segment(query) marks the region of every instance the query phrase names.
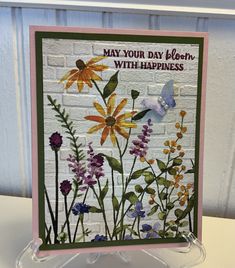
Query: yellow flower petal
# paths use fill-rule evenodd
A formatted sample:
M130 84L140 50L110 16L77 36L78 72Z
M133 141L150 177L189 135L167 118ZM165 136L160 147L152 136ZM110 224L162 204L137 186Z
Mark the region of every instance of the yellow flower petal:
M116 125L115 126L115 130L122 136L127 139L129 136L129 134L122 128Z
M67 82L65 86L65 89L69 89L67 88L71 87L72 84L78 79L79 79L79 72L77 72L72 75L68 77Z
M133 112L129 112L122 114L117 117L116 116L116 121L119 122L119 121L127 119L131 117L135 114L137 113L134 111Z
M124 107L127 103L127 99L126 98L122 100L116 108L113 114L113 117L116 117L118 114Z
M89 129L87 133L91 134L95 132L104 127L106 126L104 125L106 124L102 123L98 125L96 125L94 126Z
M109 68L108 66L104 65L93 65L88 67L91 68L89 69L96 71L103 71Z
M127 122L123 121L125 122L120 122L119 121L118 126L128 128L135 128L138 126L134 123L130 122Z
M81 92L83 88L84 82L80 80L77 80L77 88L79 92Z
M110 128L106 126L103 130L101 137L100 144L103 145L103 144L107 138L108 134L109 134Z
M116 136L112 127L110 131L110 137L111 141L115 147L116 144Z
M103 59L107 57L105 56L98 56L96 57L95 57L89 60L86 64L88 66L89 66L97 62L102 60Z
M98 112L99 113L103 116L106 116L106 113L104 109L98 102L94 102L93 104L96 109Z
M105 119L103 117L99 116L96 116L93 115L89 116L83 117L87 120L93 121L101 123L105 123Z
M116 95L114 92L109 98L107 104L107 115L111 115L112 111L113 112L115 104L116 96Z
M61 83L66 80L68 79L68 77L76 73L77 72L79 71L77 69L73 69L69 71L60 79L59 83Z
M90 71L90 75L92 80L102 81L102 78L95 73L96 72Z

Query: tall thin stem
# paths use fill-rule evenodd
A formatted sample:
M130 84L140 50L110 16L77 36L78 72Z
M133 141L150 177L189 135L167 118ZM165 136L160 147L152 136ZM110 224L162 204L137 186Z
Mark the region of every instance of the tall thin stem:
M91 80L95 86L97 90L102 98L105 105L107 106L106 100L105 99L103 95L96 82L94 81L96 80Z
M59 243L58 238L57 240L58 234L58 212L59 196L59 190L58 173L58 152L59 151L55 150L55 232L54 243Z
M68 212L67 199L67 195L64 196L65 211L66 221L67 225L67 229L68 233L69 243L71 243L71 236L70 225L68 216Z

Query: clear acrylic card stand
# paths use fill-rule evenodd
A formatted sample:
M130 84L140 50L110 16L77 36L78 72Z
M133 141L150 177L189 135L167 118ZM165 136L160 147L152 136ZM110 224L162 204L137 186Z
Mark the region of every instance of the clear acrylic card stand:
M91 267L94 263L96 268L107 267L111 266L113 267L126 267L127 263L129 268L138 268L146 266L146 262L150 267L163 268L186 268L193 267L201 263L205 260L206 254L205 248L199 240L190 232L188 235L184 237L188 244L186 247L170 249L169 248L155 249L149 249L138 251L121 252L105 253L96 253L86 254L66 255L38 257L38 250L41 243L40 239L30 242L22 251L16 259L16 268L30 268L34 267L53 268L60 268L64 267L69 268L75 267L78 268Z

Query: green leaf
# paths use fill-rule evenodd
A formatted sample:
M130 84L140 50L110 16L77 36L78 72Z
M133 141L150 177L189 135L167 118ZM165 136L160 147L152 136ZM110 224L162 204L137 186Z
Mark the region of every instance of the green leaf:
M137 99L140 93L139 92L135 90L131 90L131 96L133 100Z
M145 193L151 194L155 194L156 191L154 191L156 190L150 187L147 187L145 191L147 192Z
M159 194L159 198L162 200L166 200L167 198L167 193L162 192Z
M156 212L158 209L159 205L157 204L151 208L151 211L146 215L151 216L155 213L156 213Z
M150 167L146 167L146 168L138 170L134 172L133 173L130 178L130 180L134 180L139 178L144 172L144 171L148 169Z
M179 209L176 209L174 212L174 213L177 218L181 218L183 214L183 210Z
M177 226L172 226L169 228L173 231L177 231L178 227L177 229Z
M167 180L164 181L164 185L167 189L168 188L171 186L171 181Z
M194 168L188 170L184 173L187 174L191 174L195 173L195 172Z
M121 165L119 161L116 159L110 156L106 155L102 153L99 154L103 156L107 159L107 160L109 164L110 167L114 170L120 173L121 175L123 172L123 170Z
M176 169L173 168L173 167L169 167L171 168L168 168L168 173L171 175L176 175Z
M132 234L135 234L133 235L138 236L138 233L134 230L132 230L132 228L128 226L126 229Z
M135 205L136 203L137 201L138 203L138 198L136 194L133 192L129 192L124 194L124 198L130 202L131 204Z
M172 232L166 232L165 234L167 238L171 238L174 237L174 233Z
M161 177L160 176L157 180L157 183L160 185L164 185L164 184L166 180L165 178Z
M132 120L136 121L142 119L150 110L151 112L151 109L147 109L145 110L140 112L135 115L132 119Z
M114 210L118 211L119 207L119 203L117 198L115 197L117 196L113 196L112 198L112 202Z
M169 202L166 207L169 211L170 210L174 208L174 203L170 202Z
M89 210L89 212L94 213L102 213L102 209L100 209L94 206L91 206Z
M188 213L190 213L194 206L194 193L190 198L188 202L188 204L186 208L181 215L181 217L180 215L177 219L178 222L186 217Z
M178 166L182 164L182 159L176 158L178 159L174 159L173 161L173 165L175 166Z
M140 185L135 185L135 191L138 193L142 193L144 190L142 186Z
M180 223L179 226L180 227L184 227L188 226L188 221L184 221Z
M118 71L113 75L112 75L108 82L105 86L103 92L103 97L106 98L110 96L115 90L118 84L118 75L119 71Z
M101 190L100 195L100 200L104 200L105 197L107 193L109 188L108 187L108 178L106 182L106 183L103 189Z
M145 178L145 182L148 184L150 184L154 181L155 177L153 173L149 171L145 171L143 174Z
M164 212L160 212L158 213L158 217L160 220L164 220L166 216L166 213Z
M166 166L164 162L158 159L156 159L158 167L162 172L166 170Z

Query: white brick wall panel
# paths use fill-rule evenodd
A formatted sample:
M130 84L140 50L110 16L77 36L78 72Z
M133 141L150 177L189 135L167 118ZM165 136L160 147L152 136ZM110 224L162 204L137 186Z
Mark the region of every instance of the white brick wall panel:
M84 121L85 119L84 117L88 115L88 110L87 108L69 107L70 108L66 108L66 111L69 115L71 120L74 121L74 120L76 121ZM83 122L79 124L81 125L81 128L84 124L84 122Z
M69 40L63 40L63 42L62 42L59 40L52 39L48 39L43 41L43 53L45 53L55 55L69 55L73 53L73 45L71 41Z
M147 72L149 73L144 72L141 70L122 70L122 72L120 72L120 80L123 81L130 82L128 81L145 82L152 82L154 78L154 73L152 72Z
M43 79L47 79L49 80L56 79L56 70L54 68L48 67L44 67L43 72Z
M91 43L79 41L77 44L77 42L73 43L73 50L74 54L79 55L77 56L84 55L91 55L92 53L92 45Z
M183 98L185 99L179 98L181 99L176 99L177 106L175 107L178 109L183 109L187 111L187 109L195 109L196 107L196 99L194 98Z
M196 96L197 94L197 88L196 86L186 85L185 86L180 88L180 95L183 96Z
M47 56L47 60L48 66L63 67L64 67L65 61L64 57L62 56L49 56L51 55Z
M45 173L47 174L56 172L55 171L55 161L46 161L45 166ZM62 174L68 174L68 169L67 165L59 165L59 173Z
M43 85L43 89L45 93L63 93L64 89L63 90L63 85L58 83L58 81L52 80L47 80L45 81L44 79Z
M95 113L97 113L93 105L93 102L96 101L100 102L99 100L100 98L95 97L97 96L87 95L77 95L67 94L63 94L63 105L67 106L84 107L84 108L93 107L94 114Z

